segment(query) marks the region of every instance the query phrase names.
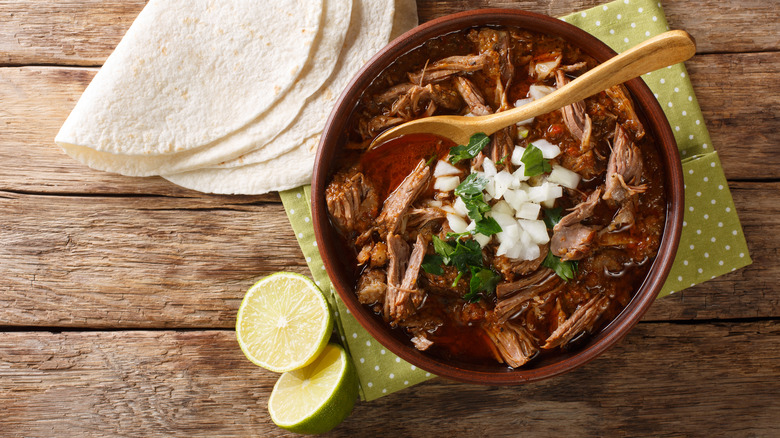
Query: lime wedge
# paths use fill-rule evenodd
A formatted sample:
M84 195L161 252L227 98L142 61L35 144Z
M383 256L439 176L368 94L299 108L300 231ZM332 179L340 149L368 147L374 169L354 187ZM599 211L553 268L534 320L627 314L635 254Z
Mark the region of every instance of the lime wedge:
M257 365L274 372L285 372L304 367L313 361L327 344L332 331L333 325L327 302L322 293L312 281L303 275L285 272L279 272L261 279L248 290L242 302L237 315L236 329L239 345L248 359Z
M329 344L313 363L304 368L285 373L278 380L269 399L268 407L271 418L277 426L298 433L315 434L324 433L334 428L350 414L358 394L357 376L353 366L343 348L335 344Z

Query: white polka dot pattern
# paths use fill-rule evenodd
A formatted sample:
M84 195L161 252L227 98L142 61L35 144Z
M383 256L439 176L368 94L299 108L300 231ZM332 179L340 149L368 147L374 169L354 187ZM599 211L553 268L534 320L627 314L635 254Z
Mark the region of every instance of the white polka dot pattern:
M651 88L671 123L682 156L686 188L686 204L683 233L676 260L661 295L677 291L734 270L750 263L749 255L723 172L711 142L684 66L678 65L644 75L644 79ZM309 185L280 193L294 231L315 281L326 294L335 316L336 328L357 369L362 400L372 400L435 376L407 363L385 349L360 326L332 288L318 251L310 218L311 191ZM618 52L666 30L667 26L660 4L645 0L617 0L610 3L567 16L563 20L582 28L604 41Z
M663 296L732 271L750 263L742 230L731 197L718 157L711 146L711 141L684 65L680 64L646 74L643 79L651 89L672 126L672 130L682 157L686 191L686 203L684 223L677 259L659 296ZM605 5L596 13L587 12L587 16L575 14L565 17L567 22L586 30L620 52L650 37L664 32L668 27L660 4L635 0L628 3L619 0Z

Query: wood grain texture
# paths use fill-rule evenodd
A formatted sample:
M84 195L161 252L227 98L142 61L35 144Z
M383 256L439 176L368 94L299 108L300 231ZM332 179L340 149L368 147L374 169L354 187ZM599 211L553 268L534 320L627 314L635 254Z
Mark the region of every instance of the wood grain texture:
M38 196L0 192L0 302L0 325L27 325L95 327L232 327L239 302L250 285L262 276L280 270L307 272L306 265L281 204L257 202L253 197L234 197L206 196L198 198Z
M666 436L699 435L703 429L717 430L723 436L769 436L780 426L780 350L780 322L755 322L740 324L640 324L621 343L588 365L558 378L517 387L483 387L435 379L369 403L358 404L352 415L328 436L448 437L453 436ZM185 332L155 331L126 331L122 332L11 332L0 337L0 419L6 437L67 435L72 436L287 436L270 422L266 409L267 399L278 375L259 369L243 358L231 331Z
M96 66L102 64L145 4L145 0L115 1L89 0L2 0L0 4L0 65L58 64L65 65ZM780 12L773 2L754 0L723 3L704 0L671 0L662 2L672 28L685 29L698 39L699 53L778 50L780 46L777 36L780 31ZM550 2L545 0L417 0L421 22L447 14L482 7L502 7L519 8L555 16L559 16L601 4L603 0L567 0Z
M248 287L261 276L279 269L309 273L280 203L259 203L252 197L207 196L192 198L151 197L56 196L0 193L0 260L12 261L0 265L0 326L115 327L232 327L240 299ZM736 183L731 186L755 264L654 303L646 320L678 320L780 317L780 302L773 279L780 278L777 261L780 244L780 223L772 219L780 215L780 183Z
M0 68L0 99L4 104L0 109L0 125L4 132L0 139L0 190L44 193L139 194L197 197L198 193L176 186L160 178L131 178L90 169L64 154L53 142L56 133L94 74L95 69L47 67L24 67L20 68ZM780 130L780 84L775 80L780 73L780 52L697 56L687 63L715 148L719 151L727 177L731 179L765 179L780 177L780 151L775 136ZM279 199L274 195L269 195L266 200Z
M55 0L0 0L0 65L53 64L76 65L101 65L107 56L111 53L145 4L146 0Z
M760 0L717 2L702 0L665 0L662 4L671 28L686 30L697 39L697 53L728 52L747 52L780 50L780 40L776 37L780 32L780 12L774 3ZM606 3L604 0L561 0L553 1L519 0L418 0L418 10L421 22L460 11L486 7L518 8L558 17Z
M780 209L780 182L766 183L732 182L730 187L753 261L752 265L658 300L653 305L645 316L643 321L751 318L780 317L780 297L777 293L777 278L780 278L780 268L776 267L780 254L780 224L777 219Z

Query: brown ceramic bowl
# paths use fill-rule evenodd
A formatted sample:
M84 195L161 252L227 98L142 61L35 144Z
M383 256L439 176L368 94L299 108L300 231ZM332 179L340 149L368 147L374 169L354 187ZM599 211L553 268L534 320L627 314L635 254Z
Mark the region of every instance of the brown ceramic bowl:
M312 185L312 206L315 234L325 266L334 286L350 311L364 328L385 347L411 364L437 375L461 381L483 384L519 384L554 376L573 369L593 359L621 339L636 324L653 302L667 277L678 245L682 224L684 200L682 170L676 143L667 120L649 88L639 79L630 80L626 85L638 106L637 110L646 122L645 128L656 138L666 173L667 214L663 238L656 258L644 282L626 308L609 324L577 349L540 358L521 368L512 370L500 363L491 366L441 360L418 351L367 308L358 303L353 287L356 283L353 256L346 252L340 237L329 221L324 192L334 172L337 151L344 143L344 137L352 111L366 88L395 59L431 38L474 26L493 25L512 26L559 36L602 63L616 53L594 37L575 27L552 17L517 10L485 9L454 14L428 22L404 34L385 47L364 66L340 97L324 129L316 159Z

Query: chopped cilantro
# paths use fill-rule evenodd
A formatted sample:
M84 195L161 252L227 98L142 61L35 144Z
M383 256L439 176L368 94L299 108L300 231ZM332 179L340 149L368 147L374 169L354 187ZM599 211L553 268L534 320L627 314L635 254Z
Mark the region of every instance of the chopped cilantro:
M476 133L470 137L468 145L459 145L450 149L450 161L453 165L459 162L459 161L471 159L478 155L482 150L490 141L489 137L483 133Z
M468 216L473 220L477 221L478 225L484 218L483 213L490 211L490 206L485 202L482 194L471 198L464 199L464 203L468 210Z
M542 264L544 266L554 270L559 277L566 281L570 281L573 280L576 274L578 266L576 261L563 261L558 257L552 254L552 252L548 252L546 257Z
M422 269L426 272L435 275L443 275L444 273L442 265L444 265L443 260L441 256L437 254L431 254L425 256L421 265Z
M463 180L456 188L454 192L456 196L464 197L464 196L468 197L480 195L482 194L482 190L487 186L488 180L476 173L472 173Z
M452 284L451 287L455 288L459 282L462 277L464 273L464 271L459 271L458 275L457 275Z
M435 162L437 158L438 158L436 154L433 154L428 160L426 163L426 166L430 166L433 162Z
M423 260L423 269L427 272L437 275L443 275L442 265L455 266L459 271L451 286L455 288L463 275L467 273L472 274L469 282L470 290L463 298L471 303L479 300L479 293L489 294L494 292L496 285L502 277L490 269L484 267L482 257L482 249L478 242L472 239L460 239L465 233L461 233L453 242L441 240L437 235L432 236L435 251L437 255L427 255Z
M451 258L453 265L457 267L460 271L465 271L469 265L482 265L482 252L480 244L474 240L470 239L458 240L456 243L456 249Z
M458 239L452 243L445 241L434 235L432 237L435 251L442 259L443 264L455 266L461 271L466 270L468 265L482 265L482 252L479 243L471 239L462 240Z
M469 302L475 302L479 300L479 293L483 292L487 295L495 292L496 286L501 279L501 276L490 269L477 266L470 266L471 278L469 283L470 291L462 297Z
M454 191L455 195L460 197L463 201L468 210L468 216L475 221L481 221L484 213L490 210L490 206L485 201L482 191L486 186L488 182L487 178L482 177L475 173L472 173L459 184Z
M457 233L451 232L446 234L446 236L449 240L449 238L459 239L464 236L468 236L474 234L471 232L467 231L462 233Z
M521 160L524 164L524 176L535 176L544 173L549 173L552 169L548 160L544 159L543 155L540 149L539 149L532 144L529 144L522 155Z
M555 207L557 208L544 209L544 217L543 219L548 229L552 229L561 219L561 214L563 209L560 207Z
M503 230L493 217L485 217L476 223L475 232L486 236L490 236L494 234L498 233Z
M451 256L455 251L455 247L451 245L447 242L441 239L437 236L433 234L432 239L433 243L435 252L442 258L442 263L446 265L450 265Z

